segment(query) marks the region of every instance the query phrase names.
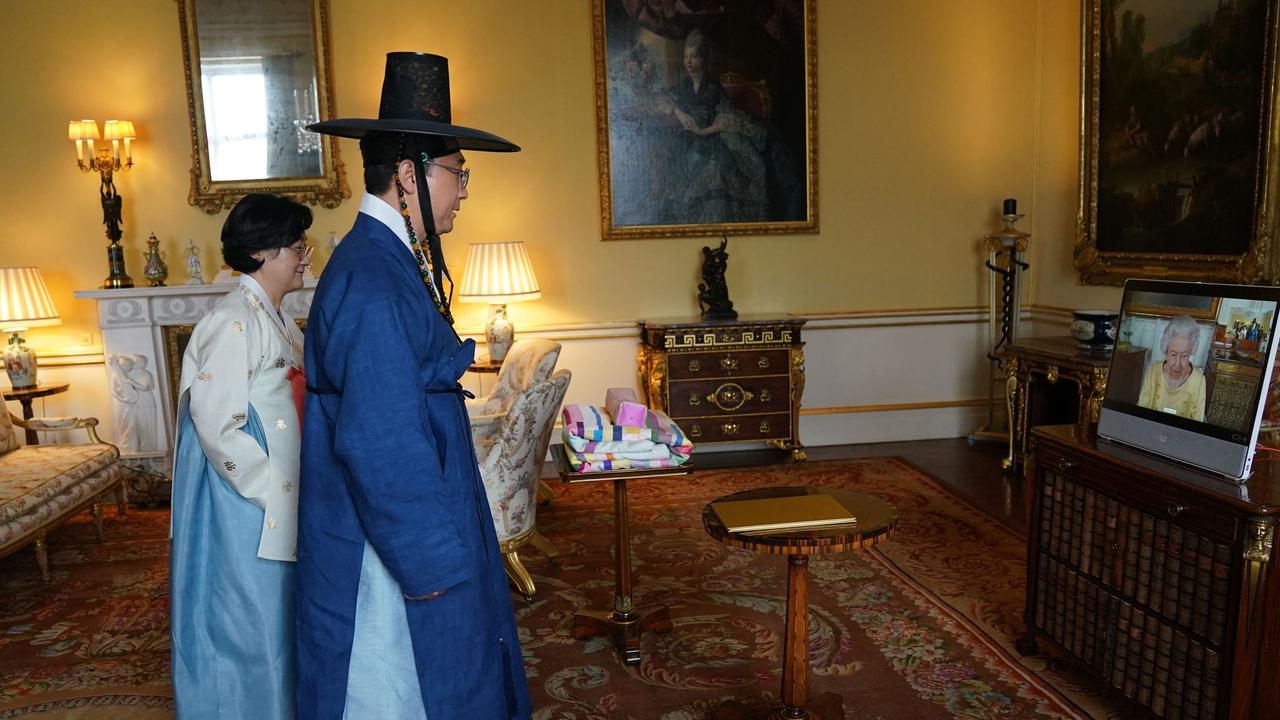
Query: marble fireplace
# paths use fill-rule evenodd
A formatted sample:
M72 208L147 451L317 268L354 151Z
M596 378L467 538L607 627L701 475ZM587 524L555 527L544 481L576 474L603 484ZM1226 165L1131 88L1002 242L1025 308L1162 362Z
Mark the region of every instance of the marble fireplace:
M176 394L181 372L182 354L192 328L237 281L223 274L213 284L82 290L75 292L77 298L96 300L103 347L111 415L117 436L113 438L125 463L141 472L133 488L138 499L158 501L167 498L175 430ZM284 297L284 310L294 318L305 319L309 312L315 281L309 277L305 287Z

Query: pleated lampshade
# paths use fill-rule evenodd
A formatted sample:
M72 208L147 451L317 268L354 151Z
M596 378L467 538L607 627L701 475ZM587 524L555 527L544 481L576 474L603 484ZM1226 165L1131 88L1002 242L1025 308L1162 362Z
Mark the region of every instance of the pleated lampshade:
M541 293L523 243L522 241L470 245L468 258L458 293L458 299L464 302L485 302L496 304L540 299Z
M0 329L28 328L59 325L61 321L44 281L36 267L8 267L0 269Z

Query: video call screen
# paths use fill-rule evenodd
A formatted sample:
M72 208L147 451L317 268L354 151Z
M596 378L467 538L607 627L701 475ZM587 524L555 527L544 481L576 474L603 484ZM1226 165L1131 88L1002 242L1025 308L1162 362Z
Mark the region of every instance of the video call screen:
M1105 400L1108 407L1173 425L1186 427L1230 440L1251 431L1262 387L1270 370L1267 364L1268 351L1275 338L1276 301L1132 291L1126 294L1115 344Z

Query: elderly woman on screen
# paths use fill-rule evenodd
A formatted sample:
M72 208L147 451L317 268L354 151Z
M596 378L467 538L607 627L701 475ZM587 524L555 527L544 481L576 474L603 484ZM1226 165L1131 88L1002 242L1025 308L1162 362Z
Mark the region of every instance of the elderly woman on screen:
M1164 360L1150 364L1146 370L1138 402L1140 406L1198 421L1204 421L1206 387L1205 377L1202 370L1192 365L1200 335L1198 324L1190 316L1182 315L1171 319L1165 328L1160 341L1160 350Z

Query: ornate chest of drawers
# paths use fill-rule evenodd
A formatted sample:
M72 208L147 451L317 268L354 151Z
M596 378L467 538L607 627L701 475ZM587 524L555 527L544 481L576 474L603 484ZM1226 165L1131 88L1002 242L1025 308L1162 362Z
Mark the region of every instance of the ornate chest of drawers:
M794 461L807 459L798 432L800 401L804 385L804 357L801 328L805 320L790 318L742 318L730 321L640 321L641 343L638 360L639 385L646 403L669 414L695 443L765 442L790 451Z

